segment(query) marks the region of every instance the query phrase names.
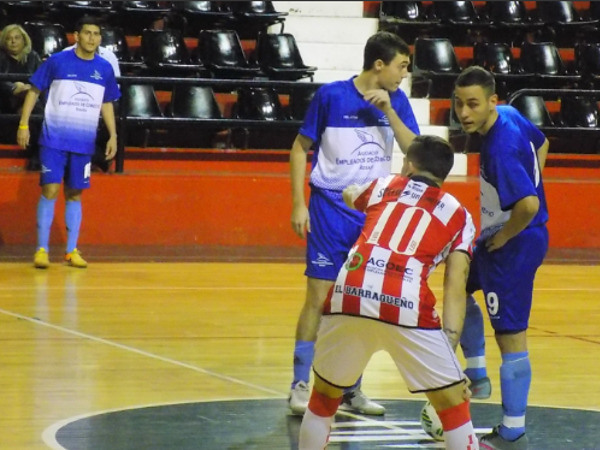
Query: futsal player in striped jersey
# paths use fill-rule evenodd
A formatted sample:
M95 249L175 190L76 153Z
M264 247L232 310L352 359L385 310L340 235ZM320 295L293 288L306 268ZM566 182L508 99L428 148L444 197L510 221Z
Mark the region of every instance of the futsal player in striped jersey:
M326 445L332 421L342 399L343 389L351 385L362 372L373 354L381 350L387 351L395 362L409 390L414 393L424 392L438 413L444 429L446 449L473 450L479 448L470 417L467 382L455 353L462 329L466 306L465 292L475 230L471 215L453 196L439 188L453 166L454 151L445 140L434 136L417 136L408 149L401 174L377 179L361 186L351 185L342 192L348 206L366 213L365 225L326 299L315 348L314 369L315 381L308 407L301 424L299 446L303 450L322 450ZM444 305L442 319L435 310L436 299L427 282L430 275L443 260L445 264L443 299Z
M532 374L526 335L532 305L533 287L535 275L548 250L547 210L541 172L545 164L549 143L541 131L510 105L497 105L494 76L482 67L472 66L462 71L455 83L455 112L465 132L481 135L480 157L481 233L476 244L467 287L469 294L483 289L487 310L501 354L500 379L503 415L502 422L489 434L481 437L481 447L486 449L523 450L529 446L525 430L525 415ZM467 345L465 357L483 355L483 325L479 308L471 298L467 313L463 340Z

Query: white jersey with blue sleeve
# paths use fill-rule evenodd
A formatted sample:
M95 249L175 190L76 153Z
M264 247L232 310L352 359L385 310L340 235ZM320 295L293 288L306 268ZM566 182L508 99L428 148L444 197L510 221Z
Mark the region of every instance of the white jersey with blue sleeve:
M39 142L40 146L82 154L93 154L95 150L95 142L102 103L118 100L120 94L111 65L104 59L95 54L92 60L85 60L78 57L74 50L55 53L31 76L30 81L40 91L48 91L43 124Z
M314 141L314 151L310 181L312 186L321 189L339 191L351 184L363 184L379 177L390 175L394 138L394 133L385 114L365 100L354 84L353 79L330 83L321 87L316 93L307 111L303 125L298 132ZM404 92L399 89L390 93L392 106L404 124L416 134L419 134L419 129L410 104Z
M540 205L538 213L527 227L544 225L548 219L548 214L541 174L537 156L537 149L542 146L545 140L543 133L511 106L502 105L497 107L498 117L495 123L483 139L480 155L481 209L481 218L482 238L487 238L499 230L510 218L512 206L518 201L527 196L538 196Z

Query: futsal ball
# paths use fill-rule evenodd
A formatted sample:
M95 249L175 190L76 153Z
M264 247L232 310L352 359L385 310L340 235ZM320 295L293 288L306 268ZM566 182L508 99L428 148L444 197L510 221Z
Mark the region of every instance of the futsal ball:
M421 410L420 417L420 422L423 430L436 441L444 441L444 436L443 427L441 422L435 410L429 401L427 401Z

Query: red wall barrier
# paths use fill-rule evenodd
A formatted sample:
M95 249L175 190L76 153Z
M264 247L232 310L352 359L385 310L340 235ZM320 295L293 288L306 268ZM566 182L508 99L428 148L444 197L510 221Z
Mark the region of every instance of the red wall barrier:
M290 247L303 246L304 242L294 235L290 226L290 187L287 162L283 153L279 160L266 162L200 161L126 161L126 174L93 174L92 188L83 195L84 218L80 244L143 245L170 245L277 246ZM555 178L561 169L548 167L550 176L545 181L551 219L549 223L551 246L557 248L600 248L600 215L594 206L600 196L600 178L596 175L600 169L584 169L590 176L578 178ZM0 244L35 244L35 211L39 193L38 174L4 170L0 177ZM478 223L478 179L473 176L454 178L446 182L445 188L459 199L471 212ZM64 218L64 201L60 197L57 206L51 244L65 243ZM471 160L468 167L475 167Z

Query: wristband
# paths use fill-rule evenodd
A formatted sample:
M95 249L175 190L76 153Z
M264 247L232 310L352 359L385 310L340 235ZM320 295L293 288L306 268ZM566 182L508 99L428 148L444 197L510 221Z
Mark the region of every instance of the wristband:
M29 126L27 125L22 125L20 124L18 128L20 130L28 130L29 128Z

